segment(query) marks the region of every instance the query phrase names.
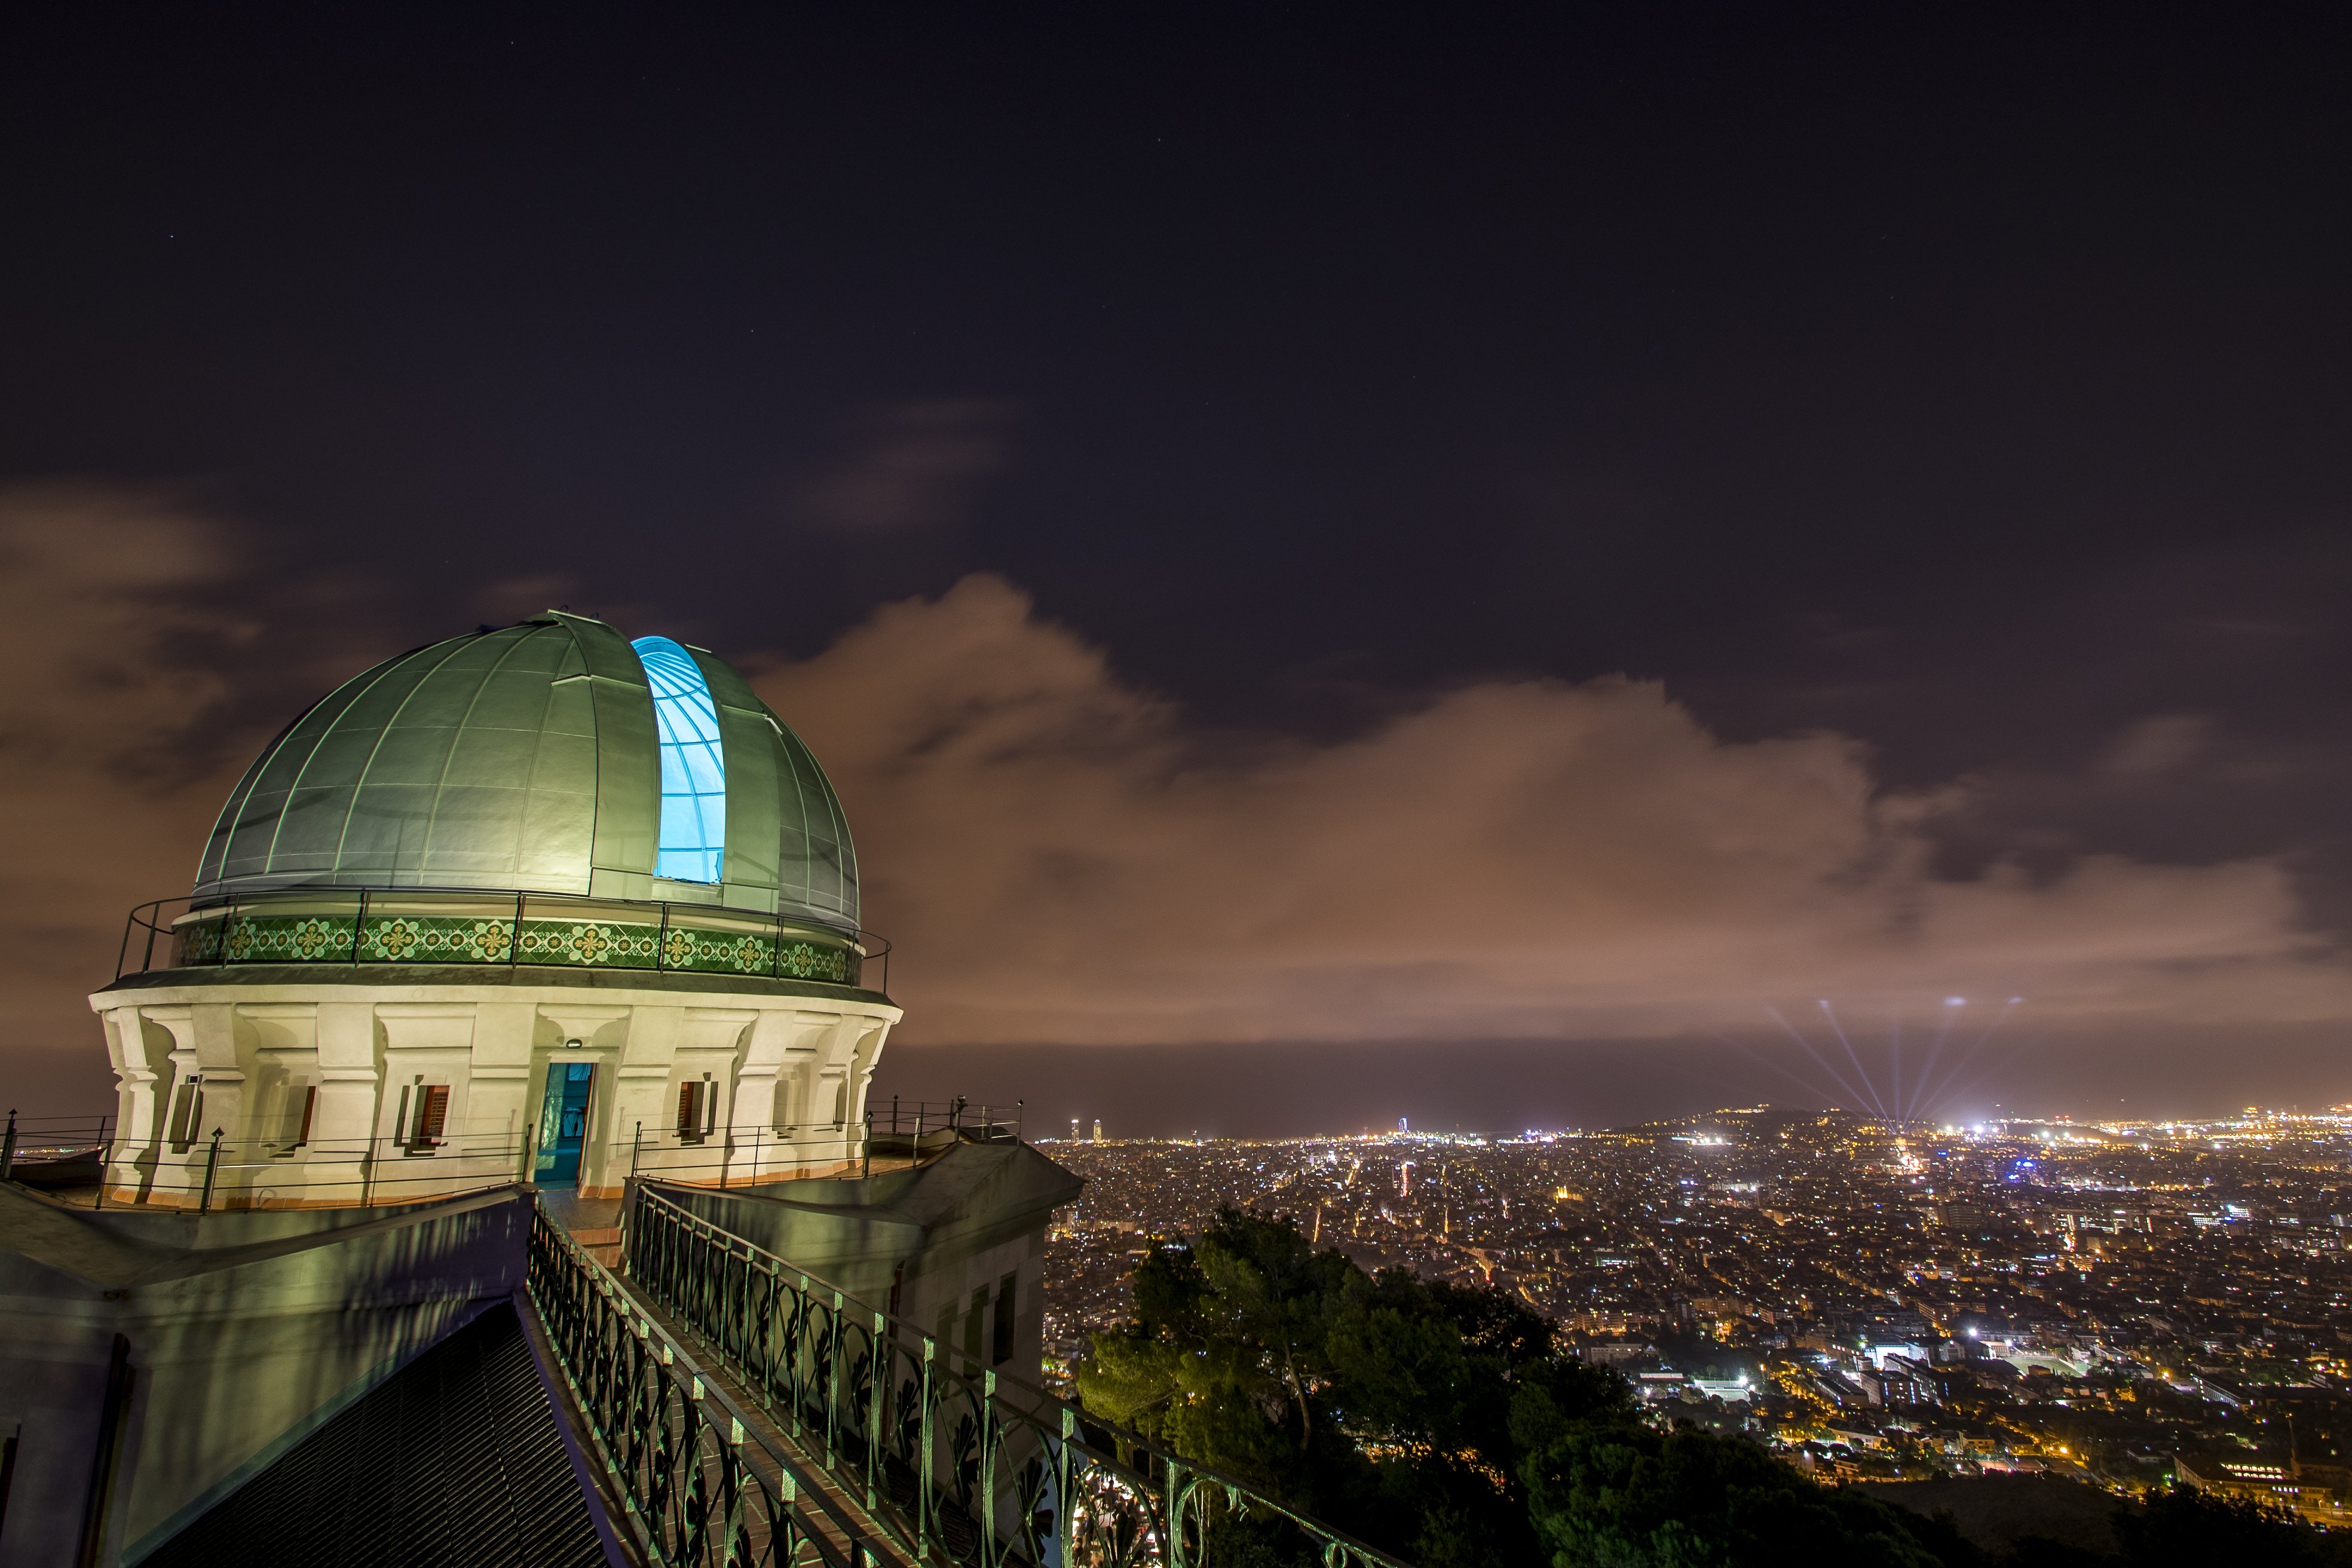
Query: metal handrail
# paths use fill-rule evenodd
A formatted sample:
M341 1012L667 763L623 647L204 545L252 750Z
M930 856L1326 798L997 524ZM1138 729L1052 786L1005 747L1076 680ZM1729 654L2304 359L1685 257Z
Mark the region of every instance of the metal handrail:
M705 1219L639 1182L625 1231L628 1272L638 1287L726 1361L787 1433L878 1517L887 1518L930 1556L975 1568L1052 1568L1084 1563L1204 1568L1217 1552L1222 1526L1246 1517L1295 1529L1326 1568L1406 1568L1401 1561L1276 1500L1255 1486L1177 1457L1019 1378L985 1366Z
M157 971L157 942L163 942L163 969L174 969L173 939L180 917L201 910L221 911L224 921L289 899L352 898L351 919L350 939L341 953L294 962L353 965L371 962L361 955L362 935L372 898L473 900L502 909L498 918L513 922L503 957L473 958L436 954L434 962L477 967L581 967L569 964L537 964L520 956L521 926L531 906L611 908L620 905L645 911L658 933L652 964L645 967L655 973L728 973L673 965L667 939L677 917L709 916L731 922L767 922L776 944L774 978L792 978L780 973L785 939L795 931L840 942L855 958L857 975L846 984L887 994L891 942L879 933L861 929L853 931L772 911L710 904L618 899L551 892L505 892L493 889L405 887L295 889L274 890L250 905L233 895L199 904L190 897L161 899L137 906L128 914L114 978ZM224 944L220 956L196 967L228 966L232 962ZM879 963L878 983L866 984L866 966ZM179 905L178 916L166 920L163 910ZM131 944L144 932L135 955Z
M965 1134L979 1142L991 1142L1004 1134L1016 1141L1024 1136L1025 1101L1017 1099L1012 1108L974 1103L962 1096L947 1101L912 1100L893 1095L886 1113L877 1101L869 1101L865 1121L872 1132L912 1137L920 1142L925 1136L945 1131Z
M612 1276L536 1205L528 1250L527 1288L562 1373L584 1417L600 1459L624 1501L623 1519L646 1559L666 1568L849 1568L896 1562L745 1410L719 1390L679 1344L632 1302Z
M69 1202L154 1208L377 1206L425 1201L536 1178L553 1155L529 1128L519 1135L505 1119L451 1123L434 1138L319 1135L298 1120L279 1136L230 1140L223 1129L205 1130L200 1100L190 1116L186 1136L125 1137L111 1114L27 1117L11 1112L0 1142L0 1180L16 1179L57 1191ZM682 1186L737 1189L808 1179L871 1174L921 1165L960 1142L1007 1142L1019 1136L1018 1112L958 1101L905 1105L898 1125L923 1131L892 1134L877 1112L858 1122L776 1128L764 1123L719 1125L696 1131L639 1124L625 1136L596 1140L580 1150L585 1170L600 1170L608 1183L637 1175ZM588 1162L600 1150L602 1166Z

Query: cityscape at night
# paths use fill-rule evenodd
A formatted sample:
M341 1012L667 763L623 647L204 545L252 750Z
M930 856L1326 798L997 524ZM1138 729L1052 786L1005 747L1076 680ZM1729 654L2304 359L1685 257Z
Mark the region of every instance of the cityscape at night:
M1225 1205L1286 1215L1362 1265L1509 1290L1557 1326L1582 1356L1631 1376L1655 1415L1755 1435L1823 1478L1896 1480L2021 1472L2071 1478L2128 1495L2179 1479L2287 1504L2315 1521L2345 1522L2352 1482L2352 1106L2311 1115L2259 1110L2204 1123L2022 1121L1896 1129L1866 1117L1755 1105L1667 1124L1479 1136L1411 1132L1263 1142L1088 1139L1045 1145L1088 1184L1048 1235L1046 1347L1063 1373L1129 1314L1128 1271L1144 1252L1193 1237Z

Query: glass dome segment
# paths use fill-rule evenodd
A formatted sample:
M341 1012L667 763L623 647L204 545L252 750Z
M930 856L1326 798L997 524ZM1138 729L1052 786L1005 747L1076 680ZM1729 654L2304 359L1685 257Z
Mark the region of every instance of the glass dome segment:
M661 800L656 877L714 885L721 881L726 837L726 790L725 760L716 705L697 662L681 645L666 637L649 637L633 640L652 692L661 770Z

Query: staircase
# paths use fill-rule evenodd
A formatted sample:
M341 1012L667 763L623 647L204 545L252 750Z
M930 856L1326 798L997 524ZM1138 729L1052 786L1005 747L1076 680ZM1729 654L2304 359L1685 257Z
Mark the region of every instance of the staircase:
M530 1243L529 1328L565 1387L558 1406L600 1471L593 1484L625 1554L644 1564L767 1563L798 1568L917 1568L919 1557L793 1443L729 1375L697 1360L669 1327L542 1208L535 1214Z

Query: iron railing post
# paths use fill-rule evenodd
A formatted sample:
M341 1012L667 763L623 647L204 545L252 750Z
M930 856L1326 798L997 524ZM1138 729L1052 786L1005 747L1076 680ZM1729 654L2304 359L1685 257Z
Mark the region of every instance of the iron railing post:
M982 1396L979 1411L980 1499L982 1557L984 1563L993 1549L1002 1550L996 1532L996 1460L999 1445L997 1376L992 1369L982 1373Z
M4 1144L0 1142L0 1182L12 1179L14 1161L18 1139L16 1109L12 1108L9 1112Z
M1073 1502L1073 1492L1076 1482L1077 1424L1076 1409L1066 1405L1061 1411L1061 1444L1055 1457L1055 1529L1060 1563L1072 1566L1078 1562L1077 1510Z
M931 1542L936 1533L938 1510L934 1483L935 1411L934 1373L936 1343L929 1336L923 1337L919 1394L919 1457L918 1464L917 1531L919 1554L928 1560Z

